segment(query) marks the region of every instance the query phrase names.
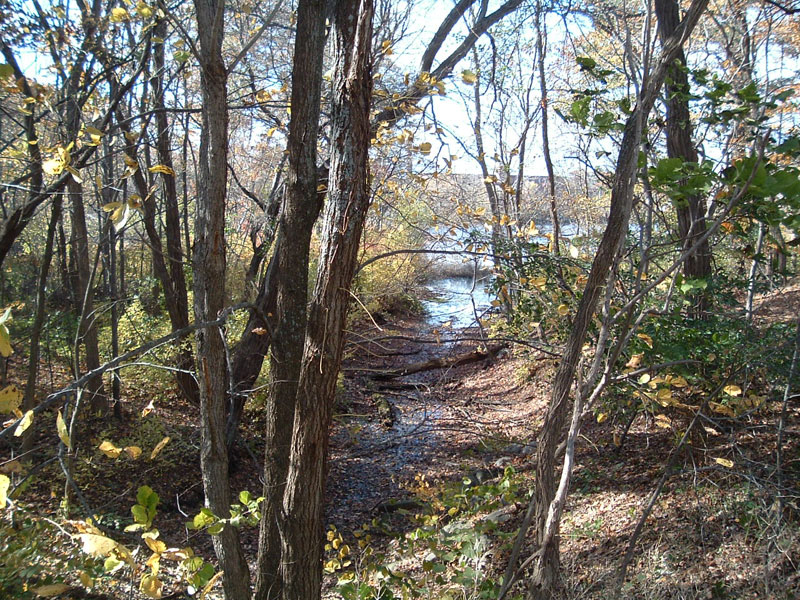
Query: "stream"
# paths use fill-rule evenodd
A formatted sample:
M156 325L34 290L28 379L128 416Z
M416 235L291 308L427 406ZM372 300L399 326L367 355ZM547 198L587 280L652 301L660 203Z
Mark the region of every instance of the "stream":
M425 310L427 324L436 328L444 327L455 330L467 328L476 325L476 315L481 318L485 312L491 308L491 302L494 297L485 289L489 282L488 277L474 281L472 277L448 277L431 281L426 286L434 298L422 300L421 304Z

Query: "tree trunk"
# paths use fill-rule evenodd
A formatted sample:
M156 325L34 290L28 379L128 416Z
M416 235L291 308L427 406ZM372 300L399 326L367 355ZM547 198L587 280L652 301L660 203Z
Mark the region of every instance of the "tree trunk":
M709 0L694 0L685 19L674 35L664 41L664 47L657 66L644 84L636 106L625 127L613 181L610 212L608 222L593 262L577 311L566 347L554 379L550 402L541 430L536 456L536 475L534 490L536 500L535 521L538 549L529 588L529 600L550 600L559 584L559 559L558 526L560 514L555 519L555 535L545 537L548 517L555 494L555 458L571 408L568 400L588 328L620 244L625 235L632 205L633 189L643 127L671 65Z
M548 188L552 226L552 243L551 250L554 256L560 256L560 225L556 197L554 170L550 150L548 120L548 93L545 74L545 64L546 52L545 43L546 33L543 10L541 2L537 2L534 21L536 32L537 63L539 78L541 98L541 113L542 149L548 177ZM561 274L561 267L559 262L559 276L563 278Z
M38 377L38 367L40 352L40 340L46 314L46 293L48 273L52 260L55 234L58 222L61 216L62 200L58 198L53 202L50 221L48 227L45 249L41 264L37 289L35 317L30 342L30 347L28 373L22 408L24 412L33 409L36 404L36 394L35 390ZM33 436L36 428L34 423L24 432L22 444L22 454L30 451L33 445Z
M268 277L275 290L275 321L270 364L271 386L266 408L264 483L264 504L260 529L256 596L258 600L280 597L287 583L281 568L286 559L282 555L279 529L281 523L287 527L281 506L289 464L289 452L307 320L309 250L311 235L321 207L316 166L326 14L326 0L309 0L299 2L294 58L291 105L292 113L289 127L287 193L278 224L278 243L268 269Z
M337 5L334 23L334 68L331 146L330 188L325 214L317 279L310 310L293 429L290 465L283 505L286 517L281 529L282 555L281 570L286 600L316 600L321 596L322 512L329 430L337 377L341 361L350 287L355 270L363 225L369 205L368 152L370 144L371 50L373 6L372 0L340 0Z
M189 325L188 297L183 265L184 255L181 239L181 221L172 155L170 149L170 130L164 100L165 44L155 44L153 54L156 76L152 79L155 99L157 134L157 151L160 164L166 166L171 173L160 173L164 194L166 256L168 276L161 286L168 285L171 289L172 301L175 305L169 307L170 318L173 331L184 328ZM177 354L177 367L182 370L176 373L176 379L185 397L195 405L199 402L197 381L191 372L193 368L194 360L192 350L179 340ZM158 22L154 30L154 34L164 39L167 33L166 19ZM160 243L158 247L153 246L153 252L160 251Z
M100 367L97 329L93 305L92 272L89 255L88 236L83 199L82 185L70 179L67 186L71 205L72 244L77 276L77 303L74 310L80 316L78 337L83 341L87 371L92 371ZM88 394L92 413L104 416L107 410L108 402L105 393L102 378L98 376L89 381L86 389ZM80 376L79 344L75 346L75 378Z
M203 119L199 155L193 264L194 272L194 305L195 321L200 322L216 319L224 306L226 263L225 220L228 140L227 73L222 57L222 43L224 32L224 4L222 0L195 0L199 41L199 55L203 101ZM224 432L227 371L223 331L217 328L204 328L197 331L196 340L202 434L201 439L201 470L207 506L220 518L229 518L231 501L228 472L228 458ZM227 600L250 600L250 575L236 529L227 524L220 534L212 538L220 569L224 571L224 592Z
M698 157L692 141L692 126L688 103L689 95L689 86L685 54L681 48L670 68L665 86L667 112L666 119L666 133L667 153L670 158L679 158L686 162L697 163ZM706 233L707 228L705 218L706 206L702 196L693 195L676 203L676 209L681 246L681 251L693 246L697 240ZM674 34L679 24L679 6L677 0L655 0L654 7L658 22L659 34L664 41ZM708 242L704 241L695 252L687 257L683 266L684 275L689 279L709 279L711 275L711 251ZM701 317L708 311L711 298L708 291L702 290L697 293L691 309L692 316Z

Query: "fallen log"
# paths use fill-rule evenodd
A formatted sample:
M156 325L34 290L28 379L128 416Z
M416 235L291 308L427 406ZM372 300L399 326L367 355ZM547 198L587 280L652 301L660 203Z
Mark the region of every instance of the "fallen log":
M400 368L374 372L370 375L373 379L380 380L386 380L426 371L431 370L455 367L487 359L494 358L499 352L508 347L508 343L505 342L489 346L486 350L478 349L452 357L436 358L426 361L411 364Z

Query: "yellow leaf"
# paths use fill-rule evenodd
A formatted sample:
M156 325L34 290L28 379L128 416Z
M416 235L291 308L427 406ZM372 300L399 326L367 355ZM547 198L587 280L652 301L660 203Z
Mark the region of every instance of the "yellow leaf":
M8 490L10 486L10 480L8 476L0 473L0 509L5 509L7 505L7 496Z
M117 7L118 8L113 8L111 12L110 21L117 23L129 20L130 16L128 12L125 8Z
M154 447L152 451L150 456L150 460L154 460L155 458L163 449L169 442L171 438L168 436L166 436Z
M21 421L15 430L13 435L16 437L20 436L29 428L33 421L34 415L33 410L28 410L24 415Z
M484 182L487 183L495 183L498 181L497 177L493 175L490 175L485 178L484 177Z
M430 154L432 148L432 144L429 142L425 142L421 144L420 143L419 149L422 154L426 155Z
M0 414L5 414L12 413L20 407L23 396L22 392L15 385L9 385L0 392Z
M138 161L134 158L127 154L123 154L123 158L125 165L133 169L138 169L139 163L138 165Z
M597 416L597 424L601 424L607 420L609 415L606 413L599 413Z
M204 600L205 596L210 592L213 587L217 582L223 575L224 571L219 571L212 577L203 589L199 595L198 600Z
M166 550L166 546L164 542L160 540L156 540L148 538L145 538L146 545L149 547L151 551L157 554L160 554Z
M647 373L645 373L640 376L638 380L639 384L643 385L648 383L651 379L651 375Z
M74 181L79 184L83 183L82 177L81 177L79 172L73 167L69 166L64 167L71 175Z
M569 313L569 309L568 305L564 304L560 304L557 308L557 311L559 315L564 316L568 314Z
M141 0L137 1L136 9L137 13L144 19L150 18L153 14L153 9Z
M128 446L123 449L129 457L133 460L138 459L142 452L141 448L137 446Z
M655 417L655 423L658 427L663 429L667 429L671 427L672 423L671 419L665 415L660 414Z
M384 40L381 45L381 49L382 49L384 55L389 56L393 54L393 51L391 47L392 43L391 40Z
M723 391L727 394L733 396L740 396L742 393L742 388L736 385L728 385L723 388Z
M579 252L578 248L571 244L569 244L568 251L571 258L576 259L579 257Z
M688 382L685 378L681 376L676 376L678 377L673 378L671 382L671 385L678 388L683 388L688 386Z
M140 591L148 597L158 599L162 597L162 583L155 574L146 574L142 576L140 584Z
M662 406L666 406L670 404L672 399L672 393L668 388L663 388L657 391L656 399Z
M103 453L108 457L114 459L118 458L123 451L108 440L102 442L98 448Z
M30 589L32 592L38 596L43 597L52 597L60 595L72 589L72 586L61 583L45 585Z
M91 588L94 586L94 582L92 578L89 574L84 571L80 571L79 575L79 579L82 585L86 588Z
M116 211L119 207L123 206L121 202L115 201L116 202L111 202L106 204L102 206L103 211L106 212L111 212Z
M128 207L132 209L141 211L143 205L140 196L136 194L132 194L127 200Z
M530 279L529 282L535 287L541 290L546 286L547 282L547 277L542 276Z
M264 328L258 327L251 329L252 333L257 335L262 336L267 334L267 330Z
M159 173L167 175L174 176L175 174L174 170L166 165L160 164L149 168L148 170L153 173Z
M49 175L59 175L64 169L64 162L57 158L53 158L47 160L42 163L42 168L45 173Z
M652 349L653 347L653 342L652 337L647 334L641 333L640 333L636 336L643 340L648 347Z
M715 462L727 468L733 468L734 466L734 462L728 459L720 458L714 458Z
M470 70L462 70L462 81L468 85L472 85L476 83L477 79L477 75Z
M256 94L256 98L258 102L266 102L272 99L272 95L269 91L265 90L259 90Z
M57 414L57 418L56 422L58 435L63 444L67 447L68 450L71 450L71 446L70 442L69 435L66 424L63 418L61 410L59 410Z
M622 443L622 439L619 433L618 432L614 432L613 437L613 442L615 446L616 447L620 447Z
M709 402L709 405L713 412L731 417L735 417L736 415L734 410L730 407L719 403L713 402Z
M85 533L77 536L81 540L83 552L92 556L99 558L103 558L109 555L117 548L118 544L115 540L99 534Z

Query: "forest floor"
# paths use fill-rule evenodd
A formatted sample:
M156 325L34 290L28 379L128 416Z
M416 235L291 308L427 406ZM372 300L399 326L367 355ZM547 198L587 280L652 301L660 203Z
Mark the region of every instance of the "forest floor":
M349 336L331 435L326 521L353 551L326 575L325 597L336 597L335 580L350 569L363 574L378 555L390 569L385 577L400 586L413 582L437 598L456 598L446 578L433 579L431 546L409 548L409 540L423 530L436 532L431 539L456 551L444 559L443 576L471 567L474 577L502 578L513 536L526 510L536 436L547 405L556 363L554 358L520 346L503 350L498 356L459 366L426 370L405 377L377 378L376 374L476 349L476 341L446 341L471 332L435 332L421 319L397 318L386 324L360 328ZM800 598L800 532L797 503L800 474L800 406L791 402L784 439L787 486L793 490L780 524L763 466L774 463L778 402L772 402L740 423L731 422L718 432L709 427L704 441L682 452L642 531L620 598ZM77 457L76 478L100 523L112 529L125 527L139 485L150 485L161 498L155 523L168 545L190 546L209 559L213 556L207 534L187 531L183 524L202 507L196 410L174 392L159 395L147 419L138 417L154 397L146 383L126 385L126 420L94 423L87 434L92 446ZM684 421L676 416L668 428L642 413L633 422L622 446L617 445L624 422L588 420L582 431L572 485L560 534L565 576L565 598L612 598L617 570L642 509L661 476ZM263 421L256 400L248 413L234 460L232 489L260 493ZM800 281L759 301L759 322L790 321L800 313ZM25 494L27 506L49 506L56 515L64 481L56 464L47 465ZM118 447L137 445L147 455L167 435L171 439L155 460L106 457L95 449L108 438ZM480 552L466 553L464 539L451 534L459 523L480 532ZM96 597L133 597L130 583L115 581ZM246 555L256 558L257 529L242 531ZM39 452L44 459L48 442L53 448L54 431L41 431ZM370 558L358 552L369 534L375 554ZM477 583L472 592L462 586L463 598L482 597ZM529 538L522 551L523 561L534 549ZM341 556L335 548L328 548L326 559ZM63 536L57 543L65 547L76 542ZM521 583L513 592L524 593Z

